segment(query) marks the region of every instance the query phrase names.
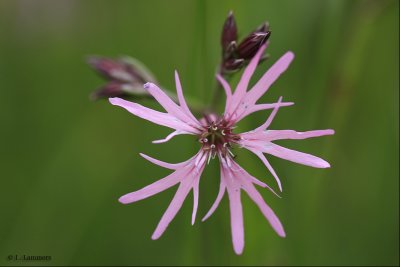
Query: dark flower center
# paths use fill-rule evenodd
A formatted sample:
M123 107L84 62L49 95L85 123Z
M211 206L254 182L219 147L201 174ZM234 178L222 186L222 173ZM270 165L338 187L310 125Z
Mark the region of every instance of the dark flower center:
M199 138L199 142L202 143L202 149L210 152L210 156L215 157L218 152L222 157L226 157L229 153L232 157L233 155L230 150L232 143L240 139L240 137L232 132L233 128L229 126L225 121L220 121L216 122L212 121L213 122L208 122L208 126L204 127L204 131L202 133Z

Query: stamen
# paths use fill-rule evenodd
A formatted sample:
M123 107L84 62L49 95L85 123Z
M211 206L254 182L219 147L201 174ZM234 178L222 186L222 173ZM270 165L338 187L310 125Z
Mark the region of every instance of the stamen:
M230 151L231 146L231 142L235 143L239 136L232 133L233 126L232 128L224 119L217 119L216 121L210 122L210 118L207 122L209 124L202 129L202 133L200 139L203 146L202 150L209 154L207 160L208 162L218 156L226 161L227 158L231 158L236 156Z

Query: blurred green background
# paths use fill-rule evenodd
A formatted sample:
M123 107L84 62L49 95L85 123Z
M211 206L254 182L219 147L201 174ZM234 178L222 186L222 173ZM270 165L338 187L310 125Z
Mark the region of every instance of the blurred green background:
M104 1L0 0L0 56L1 176L0 265L7 265L335 265L399 265L399 1L347 1L341 0L261 1ZM175 188L135 204L123 205L117 202L119 196L138 189L168 174L168 170L156 167L139 156L139 151L168 162L179 162L194 154L199 147L192 137L179 137L166 144L154 145L150 141L165 137L170 130L137 118L105 101L89 102L88 93L105 83L85 64L85 56L94 54L108 56L130 55L146 63L165 87L174 89L173 70L179 70L186 95L205 103L210 102L216 68L220 54L219 39L222 25L229 10L233 11L242 37L267 19L273 31L268 51L272 58L258 68L257 78L287 50L293 50L297 57L289 69L261 100L268 103L281 95L297 104L293 107L281 109L271 128L305 130L334 128L336 135L309 140L281 142L286 146L323 157L331 163L332 169L314 169L269 157L283 184L282 199L278 199L266 190L260 190L285 226L288 238L282 239L277 236L254 204L244 194L245 248L243 256L235 256L231 242L228 200L224 199L214 215L203 224L200 220L216 198L219 182L217 162L210 163L201 180L199 216L194 227L190 223L193 196L188 197L183 207L160 240L152 241L150 237L175 192ZM271 175L256 157L236 148L239 161L250 173L277 188ZM17 262L5 260L10 255L51 255L50 262ZM261 112L242 122L238 131L257 127L268 115ZM143 101L146 106L158 108L152 101Z

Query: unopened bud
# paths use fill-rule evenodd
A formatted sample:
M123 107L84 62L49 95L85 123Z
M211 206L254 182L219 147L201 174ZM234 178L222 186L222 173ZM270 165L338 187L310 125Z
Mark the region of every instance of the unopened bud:
M222 58L219 69L219 73L225 75L239 70L249 62L254 57L261 46L267 42L271 34L269 27L269 23L265 22L260 25L252 32L248 35L238 44L237 37L237 29L234 17L232 12L230 12L224 24L221 37L222 53ZM266 57L262 57L259 63L266 59Z
M226 20L225 21L221 37L221 43L223 51L225 52L227 48L233 41L237 41L237 29L235 20L232 11L230 11Z
M234 58L235 56L236 51L237 49L237 45L236 41L232 41L227 47L225 51L224 50L223 59L227 60L228 59Z
M87 63L93 68L100 74L106 78L108 79L127 80L125 79L131 80L131 75L127 70L127 66L123 63L117 60L114 60L109 58L105 58L93 56L94 57L89 57Z
M122 97L128 95L122 90L123 84L113 81L106 84L106 85L93 92L90 96L91 99L93 100L97 100L102 98L117 97Z
M154 77L150 71L143 64L137 60L126 56L119 59L113 59L102 57L95 57L89 57L87 63L100 74L108 80L107 84L91 94L91 99L95 100L97 99L111 97L138 96L148 95L148 92L143 90L143 84L147 82L156 82Z
M155 83L157 82L153 74L143 63L136 59L128 56L124 56L119 59L119 60L127 65L127 69L134 75L138 78L138 80L144 84L144 83L151 82Z
M226 61L225 60L223 68L224 72L225 73L234 72L239 70L243 67L244 63L244 59L231 59Z
M253 32L240 43L237 50L239 57L247 60L251 59L256 54L258 50L268 39L271 33L272 32L265 32L267 33L259 32Z
M269 24L268 22L264 22L264 23L260 25L260 26L256 28L254 32L263 32L265 33L269 31Z

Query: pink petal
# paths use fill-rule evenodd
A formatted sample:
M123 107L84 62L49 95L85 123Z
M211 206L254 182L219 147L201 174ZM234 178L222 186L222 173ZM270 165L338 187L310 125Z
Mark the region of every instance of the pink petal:
M239 172L242 179L246 179L249 181L250 181L255 184L268 189L275 195L280 198L281 198L273 189L266 184L262 182L256 178L251 175L237 164L238 163L234 162L241 170Z
M156 140L152 141L152 143L157 144L166 142L170 140L174 137L178 135L187 134L193 134L191 133L182 131L176 130L178 131L175 131L170 134L165 138L164 139Z
M234 191L236 190L230 190L228 187L228 193L230 202L231 224L232 239L235 252L235 253L239 255L242 254L244 247L244 230L243 221L242 206L240 196L240 190Z
M256 84L248 93L246 96L246 102L251 103L256 103L259 98L264 95L269 88L288 67L292 61L294 57L293 53L289 51L282 56L262 77Z
M228 178L223 173L222 178L226 184L229 198L230 205L231 223L231 227L233 246L236 254L240 255L243 251L244 245L244 231L243 220L242 205L240 197L240 184L237 183L237 178L228 168L227 172Z
M208 154L207 152L203 152L201 149L200 151L195 157L194 161L194 165L197 169L202 170L204 168L205 162L207 158Z
M203 127L207 127L209 126L209 122L217 122L219 117L216 114L212 113L211 114L207 114L206 117L208 118L202 117L199 121Z
M185 131L191 133L198 134L198 130L177 119L169 114L157 111L150 109L138 104L119 98L115 97L116 98L109 98L110 103L114 105L119 106L125 109L131 113L139 117L150 121L156 124L168 127L177 130Z
M329 168L330 164L324 160L315 156L308 154L289 149L280 146L272 143L270 143L265 149L263 152L284 159L297 163L317 168Z
M155 240L159 238L164 232L168 226L182 206L183 203L191 188L193 181L188 179L186 180L181 182L181 183L174 197L166 211L160 221L155 231L152 236L152 239Z
M279 236L284 237L286 236L282 225L280 221L273 211L272 210L265 202L260 194L252 184L248 182L244 181L243 184L243 188L249 196L257 205L265 217L270 223L273 228L277 233Z
M267 144L269 142L266 138L266 132L268 131L255 131L253 130L248 132L242 133L240 135L241 139L239 142L241 145L242 143L246 146L247 145L256 144L254 143L265 145L263 144Z
M184 97L182 88L178 73L179 72L175 71L175 79L177 94L179 102L179 103L183 110L192 120L197 122L197 120L191 112L188 106Z
M268 185L254 177L249 174L243 170L242 174L250 179L253 183L257 185L265 188L269 188L272 192L276 194ZM244 175L243 173L244 171Z
M278 104L273 110L268 118L265 123L264 123L260 126L254 130L255 132L260 131L262 131L268 128L272 122L278 111L280 107L279 103L280 104L282 100L282 95L278 100L277 104Z
M191 220L192 225L194 225L197 212L198 207L199 191L199 186L200 176L198 176L194 182L193 185L193 201L194 199L193 207L192 218L192 222Z
M254 130L250 132L240 133L241 139L239 143L245 146L251 146L256 144L258 147L268 145L272 141L284 139L304 139L334 134L334 130L329 129L327 130L320 130L301 132L297 132L293 130L260 130L256 131Z
M232 105L230 106L229 110L226 110L225 113L233 113L238 106L245 95L251 78L254 73L255 70L261 57L267 46L267 44L263 44L259 49L257 53L252 59L244 71L239 82L233 95L232 101Z
M271 141L285 139L304 139L334 134L334 130L328 129L326 130L318 130L302 132L298 132L293 130L268 130L264 133L265 137L263 139L267 141Z
M226 95L228 98L232 96L232 91L230 86L228 82L219 74L217 74L216 77L218 81L219 81L223 88L226 94Z
M277 108L281 107L290 106L294 104L293 102L277 102L279 103L269 104L259 104L251 106L249 107L251 108L246 109L246 111L236 119L236 121L240 121L243 118L255 112L263 110Z
M223 170L221 167L221 174L224 169L229 169L230 173L232 170L235 174L233 175L239 175L262 187L268 187L267 185L251 175L240 166L236 161L232 160L230 164L232 165L228 166L226 165L228 164L223 164L220 166L224 168Z
M217 74L216 77L217 79L220 83L224 89L224 90L226 94L227 99L226 100L226 107L225 109L227 110L231 104L232 94L232 92L229 83L219 74Z
M182 178L182 171L180 170L181 171L176 171L169 175L137 191L126 194L119 198L119 202L124 203L122 204L127 204L141 200L147 198L167 189L177 184Z
M204 216L202 220L203 222L209 218L215 211L223 197L225 192L226 187L223 181L223 179L221 179L219 191L216 199L212 206L205 216Z
M159 166L169 169L175 170L181 167L182 167L187 164L190 160L181 163L173 164L169 163L158 160L142 153L140 153L141 156L152 163Z
M282 187L281 182L279 178L269 162L263 154L262 152L256 150L251 148L246 148L249 150L259 157L271 173L275 179L281 192L282 192Z
M145 83L144 87L159 103L168 113L177 118L183 122L187 124L191 124L193 126L199 126L199 125L198 121L191 118L186 114L182 110L167 94L154 84L152 83ZM197 128L192 127L195 129Z

